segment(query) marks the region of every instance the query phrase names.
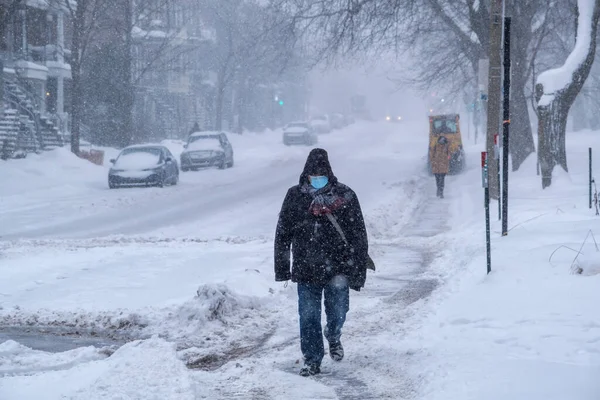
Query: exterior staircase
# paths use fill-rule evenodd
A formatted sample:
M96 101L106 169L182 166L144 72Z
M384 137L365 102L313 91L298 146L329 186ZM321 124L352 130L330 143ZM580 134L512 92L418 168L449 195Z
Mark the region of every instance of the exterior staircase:
M5 152L12 156L24 153L37 152L63 146L65 141L58 127L49 116L41 113L38 99L28 88L26 83L17 79L4 76L4 112L0 116L0 152Z
M19 114L17 110L13 108L5 108L3 115L0 119L0 153L12 155L17 151L17 139L19 138L20 126Z

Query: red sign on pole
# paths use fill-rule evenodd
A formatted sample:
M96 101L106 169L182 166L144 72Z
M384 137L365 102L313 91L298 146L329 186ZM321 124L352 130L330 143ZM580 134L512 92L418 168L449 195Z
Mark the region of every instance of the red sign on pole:
M482 187L484 188L488 188L488 157L487 152L482 152L481 154L482 174Z

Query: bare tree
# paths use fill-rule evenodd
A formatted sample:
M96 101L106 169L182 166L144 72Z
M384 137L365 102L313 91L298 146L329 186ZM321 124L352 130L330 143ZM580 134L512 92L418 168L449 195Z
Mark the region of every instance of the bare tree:
M566 126L568 114L571 107L582 88L590 72L595 57L597 28L600 15L600 0L578 0L577 9L577 24L576 45L563 66L555 69L547 70L538 77L536 87L536 96L539 119L538 135L539 159L542 176L542 188L551 186L554 166L559 165L566 171L568 171L566 151Z
M106 13L110 6L110 1L106 0L78 0L76 3L71 0L63 0L64 7L68 10L73 28L71 48L71 69L72 79L71 102L71 151L79 155L81 126L83 114L84 94L83 90L82 71L83 62L90 44L94 36L97 31L102 18Z
M180 65L177 60L182 54L193 50L185 31L189 12L190 2L176 2L172 0L150 0L142 1L125 0L112 4L106 15L102 15L93 39L93 49L85 61L83 78L87 88L97 88L86 94L86 117L96 121L95 134L100 135L100 140L107 144L122 146L145 139L139 135L150 133L134 125L134 108L139 86L166 88L168 74L182 72L174 70ZM144 80L148 75L161 77L151 82ZM175 7L179 7L176 18L174 11Z
M476 96L478 65L480 59L488 57L490 12L489 1L477 0L408 0L404 1L384 0L272 0L273 6L293 11L295 25L304 33L312 34L318 46L315 57L329 59L334 55L362 54L393 50L397 55L408 51L416 60L413 73L405 75L399 82L412 84L422 89L445 90L449 95L461 96L468 92L471 99ZM511 96L511 155L513 169L517 169L535 149L528 110L529 80L541 45L549 33L553 14L550 13L555 3L550 0L506 0L506 12L513 17L513 59Z
M282 30L288 28L280 18L281 13L276 12L272 9L266 9L258 1L246 0L203 0L201 7L211 18L216 27L217 35L217 43L212 56L217 75L215 106L215 130L222 129L224 101L226 90L239 75L244 80L250 77L256 70L276 62L283 66L290 55L289 48L281 46L282 40L287 35L282 35Z

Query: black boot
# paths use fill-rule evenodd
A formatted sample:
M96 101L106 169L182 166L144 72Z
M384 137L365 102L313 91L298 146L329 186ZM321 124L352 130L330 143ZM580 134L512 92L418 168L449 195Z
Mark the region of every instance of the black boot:
M305 364L303 368L300 371L300 375L306 377L316 375L320 373L320 368L318 365L314 364Z
M341 342L337 341L338 342L330 342L329 345L329 353L331 358L335 361L341 361L344 357L344 350L342 346Z

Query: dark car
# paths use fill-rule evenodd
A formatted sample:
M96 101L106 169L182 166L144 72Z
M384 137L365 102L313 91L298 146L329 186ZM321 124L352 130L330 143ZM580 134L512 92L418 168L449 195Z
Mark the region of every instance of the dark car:
M201 168L216 167L223 169L233 167L234 163L234 156L232 146L225 133L203 132L197 132L190 135L184 151L181 155L180 161L182 171L197 170Z
M110 160L113 165L110 169L109 173L108 182L111 189L123 186L156 186L163 187L168 184L175 185L179 182L179 168L176 160L167 147L160 145L133 145L122 150L117 158Z

